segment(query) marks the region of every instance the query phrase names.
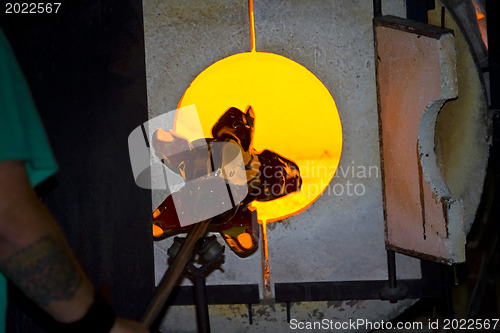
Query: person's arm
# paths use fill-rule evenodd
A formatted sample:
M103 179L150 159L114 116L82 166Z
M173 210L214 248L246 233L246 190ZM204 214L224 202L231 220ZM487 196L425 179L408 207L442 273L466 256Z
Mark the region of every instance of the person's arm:
M31 299L55 319L62 323L71 323L82 319L94 302L95 294L94 288L82 270L72 254L59 227L43 204L39 200L29 182L23 161L1 161L0 166L0 270L12 281ZM148 332L140 324L122 319L118 319L110 332Z

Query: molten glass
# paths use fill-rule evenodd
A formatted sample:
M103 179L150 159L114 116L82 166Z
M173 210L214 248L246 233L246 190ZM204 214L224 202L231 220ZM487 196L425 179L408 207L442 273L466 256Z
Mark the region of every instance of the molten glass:
M192 142L175 133L157 129L153 136L153 147L156 154L169 169L182 177L187 182L179 191L168 196L153 213L153 233L156 238L162 239L181 232L186 232L190 226L180 227L210 218L211 224L208 230L220 232L230 248L239 256L247 256L255 251L258 246L257 216L255 209L249 208L249 204L254 201L269 201L300 191L302 183L299 167L292 161L270 150L265 150L259 153L252 146L255 116L251 106L244 112L232 106L221 116L212 128L212 138L199 139ZM243 163L235 163L237 157L241 156Z

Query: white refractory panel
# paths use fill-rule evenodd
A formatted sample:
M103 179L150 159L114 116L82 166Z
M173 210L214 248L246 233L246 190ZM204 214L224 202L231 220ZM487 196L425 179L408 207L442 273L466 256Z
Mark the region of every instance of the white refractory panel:
M465 255L464 207L461 199L454 196L446 184L438 166L435 150L435 131L437 118L443 104L448 100L457 97L458 90L456 68L455 39L451 30L393 17L383 17L375 20L377 74L381 143L381 160L383 164L384 208L386 228L386 248L412 255L447 263L464 262Z

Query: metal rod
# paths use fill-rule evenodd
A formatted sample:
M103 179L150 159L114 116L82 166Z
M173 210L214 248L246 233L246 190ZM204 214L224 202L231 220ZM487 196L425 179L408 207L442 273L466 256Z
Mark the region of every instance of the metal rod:
M269 300L273 298L272 293L270 276L269 259L269 255L267 233L267 222L263 221L260 225L260 235L262 268L263 284L263 299Z
M254 13L253 0L250 0L248 1L249 5L249 15L250 27L251 47L251 52L256 52L255 30Z
M161 311L179 277L182 273L186 265L192 256L195 247L199 239L205 234L210 220L206 220L196 224L187 235L186 239L180 249L173 262L165 273L161 281L153 298L149 304L141 320L141 321L146 327L150 327L156 319L158 315Z
M382 9L381 0L373 0L374 16L374 17L378 17L382 16Z
M441 28L445 28L445 24L446 12L444 5L442 8L441 6Z
M290 323L291 319L291 304L290 302L286 302L286 309L287 319L287 323Z
M450 267L443 265L442 264L443 276L444 294L443 296L446 310L445 317L445 318L449 319L453 319L454 317L453 302L452 290L451 277Z
M197 323L198 329L198 333L210 333L210 326L208 304L207 298L206 283L206 279L203 273L199 275L197 274L193 275L194 298L196 310Z
M395 252L393 251L388 250L387 253L388 273L388 278L389 288L392 289L396 289L397 287L396 265L396 263Z
M253 304L249 303L247 304L248 308L249 324L252 325L253 323L252 305Z

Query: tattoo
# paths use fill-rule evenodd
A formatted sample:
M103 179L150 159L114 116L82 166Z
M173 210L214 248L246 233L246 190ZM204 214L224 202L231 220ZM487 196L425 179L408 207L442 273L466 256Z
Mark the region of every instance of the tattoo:
M52 301L61 300L69 300L73 298L83 281L74 262L68 254L65 244L59 239L53 235L48 235L41 238L32 244L19 251L5 260L0 261L0 268L13 282L17 284L24 293L39 305L46 306Z

